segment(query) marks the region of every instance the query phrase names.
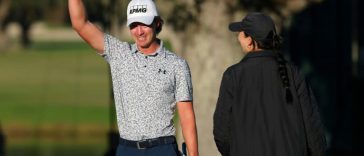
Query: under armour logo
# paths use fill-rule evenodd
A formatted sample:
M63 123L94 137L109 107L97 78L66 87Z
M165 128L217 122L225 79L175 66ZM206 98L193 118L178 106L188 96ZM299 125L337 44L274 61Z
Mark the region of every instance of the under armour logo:
M158 72L159 73L161 73L166 74L166 70L159 69Z
M131 6L129 14L138 13L146 13L147 11L147 5L137 5L135 6Z

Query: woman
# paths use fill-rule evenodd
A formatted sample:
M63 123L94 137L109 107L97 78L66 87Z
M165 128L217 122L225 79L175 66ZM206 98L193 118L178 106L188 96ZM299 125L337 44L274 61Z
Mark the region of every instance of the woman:
M234 22L229 25L229 29L234 32L238 32L238 39L245 56L240 62L228 68L224 73L221 84L219 96L214 116L214 135L216 144L220 153L224 156L301 156L314 155L320 156L324 154L326 144L316 102L310 88L295 66L286 62L278 50L282 42L276 32L273 20L268 16L261 13L250 13L240 22Z

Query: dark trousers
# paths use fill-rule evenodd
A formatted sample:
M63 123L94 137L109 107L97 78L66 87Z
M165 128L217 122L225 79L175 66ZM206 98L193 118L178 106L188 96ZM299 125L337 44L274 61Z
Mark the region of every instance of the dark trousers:
M117 149L117 153L116 156L180 156L180 155L177 144L175 143L171 144L168 144L160 145L149 148L143 149L139 149L132 147L127 146L119 144Z

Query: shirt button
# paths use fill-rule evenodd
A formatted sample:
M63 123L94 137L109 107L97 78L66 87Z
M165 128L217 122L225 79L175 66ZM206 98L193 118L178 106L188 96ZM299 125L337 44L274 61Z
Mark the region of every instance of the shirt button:
M146 60L148 57L149 56L145 56Z
M144 67L147 67L145 64Z

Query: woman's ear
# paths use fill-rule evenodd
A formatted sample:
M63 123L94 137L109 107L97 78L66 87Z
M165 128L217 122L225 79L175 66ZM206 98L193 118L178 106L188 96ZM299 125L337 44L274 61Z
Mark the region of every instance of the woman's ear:
M257 47L256 46L257 44L255 40L250 36L248 38L248 42L247 49L248 47L249 51L253 51L256 50Z
M254 42L254 41L251 36L248 36L248 44L249 46L253 46Z

